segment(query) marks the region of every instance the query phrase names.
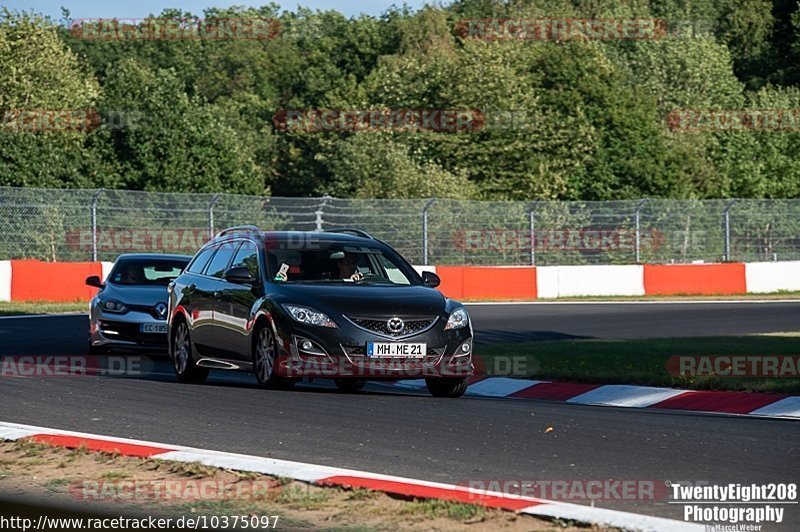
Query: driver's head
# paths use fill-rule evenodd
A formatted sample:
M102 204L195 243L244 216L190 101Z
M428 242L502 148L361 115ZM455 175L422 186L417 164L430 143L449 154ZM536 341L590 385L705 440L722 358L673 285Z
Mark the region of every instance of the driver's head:
M125 269L124 278L124 282L131 283L137 283L141 281L143 277L141 270L136 264L131 264Z
M355 273L357 262L358 264L358 257L356 254L345 252L344 257L336 262L341 276L345 277L346 276L348 277L354 273Z

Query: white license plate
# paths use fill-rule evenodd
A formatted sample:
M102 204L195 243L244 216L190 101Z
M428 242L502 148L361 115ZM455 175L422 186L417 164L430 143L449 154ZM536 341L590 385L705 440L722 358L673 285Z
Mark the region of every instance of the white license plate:
M167 324L141 324L140 329L142 333L151 334L167 334Z
M426 357L426 344L422 343L377 343L369 342L367 345L367 357L394 358L403 358L420 359Z

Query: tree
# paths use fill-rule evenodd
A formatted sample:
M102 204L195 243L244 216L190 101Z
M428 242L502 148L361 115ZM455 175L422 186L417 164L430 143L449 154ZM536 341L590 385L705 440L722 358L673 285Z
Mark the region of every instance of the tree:
M448 77L444 76L442 92L448 106L479 110L486 118L486 127L466 135L441 134L424 139L432 155L441 159L449 170L464 169L480 188L483 197L493 199L552 199L571 196L570 183L578 180L589 155L594 148L596 135L579 110L575 114L547 104L542 86L544 78L537 65L551 51L550 43L489 43L466 38Z
M781 122L787 127L776 131L762 130L718 133L719 147L713 154L722 174L729 180L729 188L723 193L734 197L781 198L800 198L800 124L793 120L794 127L790 129L790 121ZM800 89L767 86L748 97L747 108L755 110L767 110L790 111L800 109Z
M711 38L692 38L670 37L656 40L635 42L625 57L624 64L630 74L633 83L655 99L659 111L665 114L675 109L720 108L739 108L744 101L742 94L744 87L734 74L732 57L726 46L717 43Z
M20 186L73 187L87 186L88 182L82 177L86 167L84 143L94 104L101 92L97 82L81 68L77 58L59 38L53 26L44 19L35 15L13 13L4 8L0 13L0 114L2 121L0 128L0 184ZM84 126L66 127L55 123L56 112L60 117L73 116L86 118Z
M205 104L197 98L189 98L181 82L172 70L152 70L133 59L125 59L109 69L105 86L106 92L101 108L109 111L121 109L140 117L135 122L113 133L112 142L121 166L124 185L128 188L144 190L207 192L231 192L260 194L266 191L264 175L255 162L254 147L241 138L231 126L226 123L226 113L216 106Z
M417 161L409 151L408 147L394 140L389 132L367 131L355 134L335 144L332 153L318 156L319 160L329 166L332 178L329 188L322 191L337 196L360 198L402 199L435 197L444 198L470 198L475 190L464 174L452 174L431 161Z

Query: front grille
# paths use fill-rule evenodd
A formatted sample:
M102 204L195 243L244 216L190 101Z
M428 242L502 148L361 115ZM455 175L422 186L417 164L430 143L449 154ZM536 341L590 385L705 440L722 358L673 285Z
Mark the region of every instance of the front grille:
M166 312L163 316L159 316L155 309L155 305L138 305L132 304L128 306L132 310L141 312L146 313L152 316L153 318L161 320L166 320Z
M357 326L368 331L382 335L396 338L414 335L423 331L431 327L435 322L437 318L419 318L403 320L404 325L401 330L394 332L390 330L388 325L389 319L383 319L381 320L373 319L349 317L348 319Z

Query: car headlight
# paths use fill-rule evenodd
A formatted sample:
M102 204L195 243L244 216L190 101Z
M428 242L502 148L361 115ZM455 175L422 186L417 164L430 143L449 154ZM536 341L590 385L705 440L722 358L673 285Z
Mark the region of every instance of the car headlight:
M113 300L100 300L99 303L100 308L104 311L114 313L118 313L120 314L125 313L129 310L126 305L118 301L111 299Z
M296 321L306 324L332 328L337 328L336 323L329 317L327 315L312 308L308 307L292 305L284 305L284 307Z
M451 313L449 317L446 325L444 330L453 330L460 329L469 325L469 318L466 310L462 307L456 309Z

